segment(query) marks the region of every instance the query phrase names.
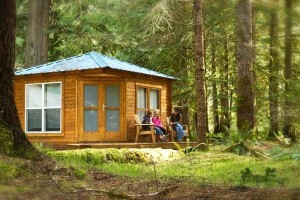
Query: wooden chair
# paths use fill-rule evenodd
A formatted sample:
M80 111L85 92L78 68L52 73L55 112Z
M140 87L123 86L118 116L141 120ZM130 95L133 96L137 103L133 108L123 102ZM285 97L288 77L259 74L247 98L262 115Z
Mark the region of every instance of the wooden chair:
M177 134L175 130L173 130L172 126L170 124L170 117L168 117L166 118L167 124L167 130L170 135L172 143L173 141L174 143L174 137L178 138L177 137ZM188 126L186 125L182 125L183 129L184 130L186 134L185 137L188 138L189 136Z
M135 124L134 124L136 127L136 136L135 143L137 143L140 137L141 136L146 135L150 135L153 143L157 142L155 140L155 134L154 125L152 124L141 124L139 119L138 115L134 115L135 120ZM145 131L142 129L142 125L149 125L150 127L150 131Z

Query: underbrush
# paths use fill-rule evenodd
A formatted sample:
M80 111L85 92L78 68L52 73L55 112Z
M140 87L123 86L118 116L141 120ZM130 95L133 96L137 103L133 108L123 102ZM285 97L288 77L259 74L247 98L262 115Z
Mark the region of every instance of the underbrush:
M290 160L281 161L279 162L274 160L260 159L253 157L239 156L234 154L222 153L217 154L209 152L205 153L198 153L198 152L189 155L182 159L175 162L162 163L159 167L159 173L162 177L166 177L168 179L172 179L176 178L180 180L184 180L199 186L236 186L241 185L248 186L271 187L300 187L300 175L299 171L300 163ZM266 169L276 169L275 176L274 176L263 179ZM243 170L246 168L250 169L252 176L248 175L247 179L243 180Z
M278 161L289 160L299 161L300 163L300 144L295 144L292 146L287 148L283 148L279 146L276 146L270 150L268 152L273 159Z
M109 148L107 149L85 149L79 150L57 151L49 151L47 154L57 160L60 161L89 164L91 166L97 165L110 162L121 163L141 163L154 162L158 162L162 160L176 158L180 157L180 153L176 151L172 150L168 150L168 151L160 149L156 149L150 153L148 149L119 149Z
M26 162L27 161L22 160L22 159L4 156L0 154L0 183L3 182L23 176L23 177L29 175L30 175L31 171L30 166L29 168Z
M64 151L54 151L47 153L59 163L72 166L76 171L78 178L84 179L88 171L92 169L124 176L136 177L146 179L156 179L169 181L184 182L202 187L209 186L233 186L274 187L300 187L300 163L298 158L299 154L299 144L290 148L283 148L279 146L264 151L270 158L259 158L251 156L242 156L230 153L223 152L225 146L211 146L209 152L193 152L182 157L174 155L173 159L157 162L154 158L156 154L163 154L155 152L160 149L149 149L143 152L137 150L123 149L119 150L115 149L91 149Z

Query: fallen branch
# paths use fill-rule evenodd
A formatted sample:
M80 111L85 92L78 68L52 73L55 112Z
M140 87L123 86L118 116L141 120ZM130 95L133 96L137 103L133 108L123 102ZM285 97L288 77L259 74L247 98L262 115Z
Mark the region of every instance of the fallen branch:
M99 192L108 194L111 192L109 191L97 189L85 188L87 189L81 189L68 192L69 193L73 193L88 192Z

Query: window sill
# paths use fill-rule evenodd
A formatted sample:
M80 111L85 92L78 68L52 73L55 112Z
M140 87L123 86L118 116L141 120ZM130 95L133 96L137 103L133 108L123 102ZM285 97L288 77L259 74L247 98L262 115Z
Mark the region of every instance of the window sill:
M48 136L46 137L50 136L52 137L59 136L60 136L60 137L65 135L61 132L49 132L45 133L41 132L34 132L36 133L30 132L25 132L26 136L29 137L38 137L36 136L41 137L43 137Z

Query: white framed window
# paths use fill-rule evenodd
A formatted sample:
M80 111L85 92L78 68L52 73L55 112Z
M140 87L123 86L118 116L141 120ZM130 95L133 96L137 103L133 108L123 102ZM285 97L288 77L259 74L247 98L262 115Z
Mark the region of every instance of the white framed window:
M25 108L26 112L25 117L25 127L26 133L61 133L61 126L62 122L61 121L62 117L61 116L62 94L62 82L50 82L48 83L26 84L25 87Z
M141 122L142 122L143 117L146 115L147 110L149 110L153 112L159 110L160 110L160 90L155 88L152 88L140 86L136 88L137 98L137 105L136 110Z

